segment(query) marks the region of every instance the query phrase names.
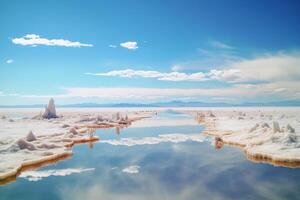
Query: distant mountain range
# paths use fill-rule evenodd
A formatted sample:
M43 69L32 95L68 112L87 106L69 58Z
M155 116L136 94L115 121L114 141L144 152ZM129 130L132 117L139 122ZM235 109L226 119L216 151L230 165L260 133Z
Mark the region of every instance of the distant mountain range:
M126 103L110 104L88 103L71 104L63 105L55 105L58 107L70 108L73 107L87 108L94 107L247 107L262 106L260 107L267 106L300 106L300 101L285 101L267 102L263 103L257 102L235 103L237 104L231 103L224 103L220 102L216 103L198 102L194 102L174 101L171 101L167 102L160 102L147 104L137 103ZM45 107L45 104L36 104L32 105L0 105L0 108L41 108Z

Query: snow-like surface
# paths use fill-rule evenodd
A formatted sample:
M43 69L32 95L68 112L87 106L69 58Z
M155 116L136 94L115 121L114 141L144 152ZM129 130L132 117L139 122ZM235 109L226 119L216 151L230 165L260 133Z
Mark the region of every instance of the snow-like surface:
M71 109L56 113L57 118L45 119L41 116L41 110L17 109L12 110L4 109L0 111L0 180L16 174L22 169L20 168L27 166L69 155L72 153L70 147L75 143L94 141L98 139L94 134L96 128L119 127L130 125L134 121L144 117L148 117L153 115L154 111L132 111L114 112L106 110L102 111L95 109ZM53 115L56 111L51 102L49 110Z
M242 146L250 157L259 157L275 161L294 162L300 162L300 108L298 107L278 108L272 107L270 108L260 108L218 109L207 111L197 111L198 120L206 126L205 133L212 135L220 136L226 144L227 143ZM212 112L214 116L210 116Z

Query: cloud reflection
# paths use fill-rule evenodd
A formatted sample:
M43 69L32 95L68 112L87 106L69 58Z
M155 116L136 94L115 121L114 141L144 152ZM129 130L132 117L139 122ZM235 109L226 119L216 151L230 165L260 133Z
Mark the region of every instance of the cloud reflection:
M135 174L139 173L140 166L136 165L131 165L133 166L129 166L123 169L122 172L130 174Z
M19 177L26 179L30 181L38 181L44 178L51 176L65 176L70 175L76 173L80 173L89 171L93 171L96 169L94 168L84 168L86 169L78 168L69 168L65 169L52 170L36 171L26 171L22 173Z
M201 134L179 134L175 133L173 134L168 134L158 135L158 137L153 137L133 138L125 138L117 139L105 140L101 140L100 143L105 143L113 145L136 146L135 145L157 144L162 143L162 142L166 142L177 143L190 141L199 142L203 142L209 139Z

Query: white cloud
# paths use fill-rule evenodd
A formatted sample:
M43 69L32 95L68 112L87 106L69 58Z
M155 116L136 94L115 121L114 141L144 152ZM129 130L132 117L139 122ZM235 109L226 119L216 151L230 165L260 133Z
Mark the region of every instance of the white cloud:
M283 81L300 80L300 53L293 53L291 54L280 54L264 56L253 59L247 60L238 61L233 63L224 69L215 71L214 77L219 80L222 80L232 82L260 81L272 82Z
M49 170L39 171L28 171L22 172L20 176L19 177L26 179L30 181L37 181L50 176L65 176L70 175L74 173L79 173L96 170L93 168L88 168L84 169L80 168L76 169L77 168L68 168L66 169Z
M13 59L9 59L5 62L8 64L10 64L14 62L14 60Z
M225 67L204 72L189 73L177 72L170 72L166 73L157 71L135 70L131 69L123 70L116 70L104 73L86 73L90 75L125 77L129 78L136 77L153 78L164 81L197 81L216 80L229 83L222 86L219 85L207 88L202 87L194 88L140 88L136 87L130 88L86 88L82 87L64 88L64 92L59 95L19 95L19 97L26 98L32 98L37 99L53 97L58 98L97 98L109 100L132 101L138 102L142 100L146 102L156 101L170 99L186 99L184 98L197 99L221 99L223 98L230 99L253 101L264 101L300 99L300 69L300 53L284 53L262 56L252 59L233 62L229 65ZM2 97L9 95L0 93Z
M172 72L166 73L155 71L135 70L131 69L128 69L124 70L117 70L111 71L104 73L86 73L86 75L105 76L123 77L130 78L134 77L153 78L157 78L158 80L167 81L202 81L206 80L206 75L202 72L200 72L189 74L178 72Z
M117 48L117 46L116 45L112 45L112 44L108 46L111 48Z
M135 174L139 173L140 166L136 165L131 165L133 166L129 166L123 169L122 172L131 174Z
M120 46L128 49L133 50L138 48L137 43L138 42L132 41L126 41L128 42L120 43Z
M28 34L20 38L13 38L12 41L15 44L19 44L25 46L35 46L39 45L54 46L74 47L91 47L94 45L90 44L86 44L82 43L76 41L76 42L71 41L62 39L52 39L42 38L38 35L34 34Z
M178 72L181 67L176 65L172 68L173 72L167 72L151 71L127 69L125 70L116 70L104 73L86 73L87 75L106 76L111 76L132 78L132 77L155 78L159 80L166 81L200 81L215 80L233 83L254 82L272 82L285 81L300 80L300 53L295 53L291 54L278 54L258 57L253 59L243 60L232 62L225 67L220 68L212 69L207 72L200 72L190 73Z
M238 69L226 69L222 70L210 70L210 71L207 75L211 78L209 79L222 80L229 80L227 81L233 80L239 78L240 74L240 70Z
M213 47L221 49L225 49L229 50L235 48L229 45L219 41L214 40L210 42Z

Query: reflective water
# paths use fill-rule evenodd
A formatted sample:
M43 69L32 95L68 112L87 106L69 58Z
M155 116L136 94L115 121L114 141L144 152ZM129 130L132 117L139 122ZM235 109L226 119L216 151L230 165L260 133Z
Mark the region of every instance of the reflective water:
M119 132L113 129L98 130L97 134L101 137L101 142L93 144L76 145L73 150L75 154L71 158L37 170L23 173L13 183L0 187L0 199L18 199L22 200L49 199L72 199L85 200L102 199L106 200L113 199L189 199L193 200L200 199L300 199L300 169L293 169L281 167L276 167L266 164L257 164L246 160L241 149L225 146L220 149L215 149L210 140L201 135L202 128L190 116L172 112L165 112L151 119L147 119L138 122L132 126Z

